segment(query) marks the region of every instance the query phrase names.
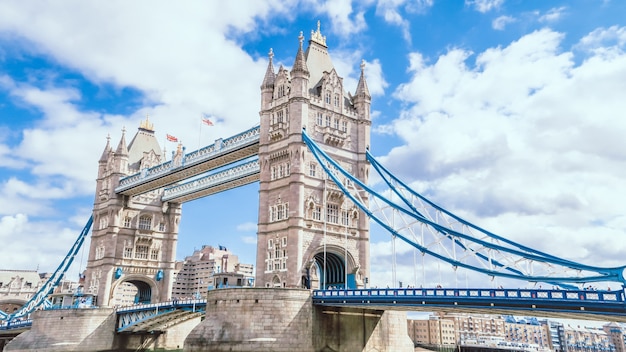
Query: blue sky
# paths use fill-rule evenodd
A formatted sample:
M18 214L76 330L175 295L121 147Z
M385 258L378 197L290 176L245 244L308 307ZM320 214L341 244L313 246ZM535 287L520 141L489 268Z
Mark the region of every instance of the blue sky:
M517 241L574 261L605 266L623 265L626 248L626 151L624 147L626 99L626 2L614 0L534 1L493 0L267 1L187 1L175 4L164 1L48 1L0 1L0 268L54 270L88 219L93 205L97 164L109 133L115 146L126 127L128 140L148 114L159 139L170 152L175 145L165 142L165 133L179 137L190 151L258 124L260 86L268 61L267 53L273 48L275 65L292 66L301 30L307 39L319 20L334 64L347 89L354 93L362 59L372 99L372 151L387 168L437 203L487 229ZM258 184L184 204L178 250L179 260L204 244L228 246L244 262L255 263ZM372 227L372 285L390 285L391 247L389 236ZM398 279L413 284L413 253L401 245L397 248ZM440 282L454 287L456 277L441 272L441 265L427 262L426 284ZM213 115L215 126L201 128L200 115ZM487 278L471 277L478 285L491 285ZM87 252L76 261L84 267Z

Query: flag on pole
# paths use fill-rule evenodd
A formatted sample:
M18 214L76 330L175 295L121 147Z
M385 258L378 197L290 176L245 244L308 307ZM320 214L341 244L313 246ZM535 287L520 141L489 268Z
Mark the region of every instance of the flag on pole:
M207 117L205 116L202 118L202 122L205 124L209 126L213 126L213 122Z
M174 142L178 142L178 138L169 134L166 134L166 137L168 141Z

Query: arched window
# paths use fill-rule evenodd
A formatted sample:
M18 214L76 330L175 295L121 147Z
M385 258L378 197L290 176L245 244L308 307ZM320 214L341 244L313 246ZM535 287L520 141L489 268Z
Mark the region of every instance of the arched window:
M151 228L151 222L152 218L151 217L147 215L142 215L139 220L139 224L138 228L141 230L150 230Z

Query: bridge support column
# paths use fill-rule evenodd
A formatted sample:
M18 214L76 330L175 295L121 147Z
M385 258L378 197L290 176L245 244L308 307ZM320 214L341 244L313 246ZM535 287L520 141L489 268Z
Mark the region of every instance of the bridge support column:
M325 351L413 351L413 344L407 333L406 313L402 312L387 312L375 310L353 310L313 306L310 291L301 289L263 288L240 288L211 290L207 295L206 318L188 335L184 345L185 352L213 351L281 351L290 352L295 350L304 352Z
M414 351L414 345L407 332L407 321L406 312L373 310L369 309L354 309L316 306L314 310L315 314L314 324L315 328L314 341L315 351Z
M113 308L101 308L99 309L73 309L37 311L32 314L33 323L31 329L17 336L4 347L4 352L25 352L29 351L52 352L68 352L72 351L91 352L110 350L114 348L116 315Z

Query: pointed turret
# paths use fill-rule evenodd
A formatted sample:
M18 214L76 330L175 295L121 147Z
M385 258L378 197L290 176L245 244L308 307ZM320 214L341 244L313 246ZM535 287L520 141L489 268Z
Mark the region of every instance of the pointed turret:
M106 163L112 150L111 146L110 145L110 139L111 139L110 135L107 135L106 139L107 139L106 145L104 149L100 159L99 160L100 163Z
M361 119L370 120L370 116L371 96L368 89L364 74L365 65L365 61L363 59L360 66L361 68L361 73L359 81L357 86L355 95L353 98L354 107L355 107Z
M360 66L361 68L361 72L359 81L356 90L356 97L360 97L361 96L366 97L371 100L371 97L365 78L364 74L365 62L363 59Z
M261 87L262 90L267 89L273 89L276 75L274 70L273 63L273 56L274 58L273 50L271 47L268 55L269 57L269 62Z
M268 66L267 68L264 79L261 85L261 108L264 109L268 108L272 100L276 77L276 73L274 72L273 61L274 54L273 53L273 49L270 49L269 54L268 52L269 60Z
M115 152L116 155L119 156L128 156L128 152L127 145L125 139L125 128L123 128L122 131L122 136Z
M308 89L310 73L307 66L306 60L303 49L303 43L304 37L300 31L299 40L299 46L293 66L291 72L291 97L308 97Z
M298 51L296 55L295 61L291 71L292 78L298 75L306 76L308 78L310 74L307 65L306 60L303 49L303 43L304 37L301 31L298 38L299 40L299 46Z

